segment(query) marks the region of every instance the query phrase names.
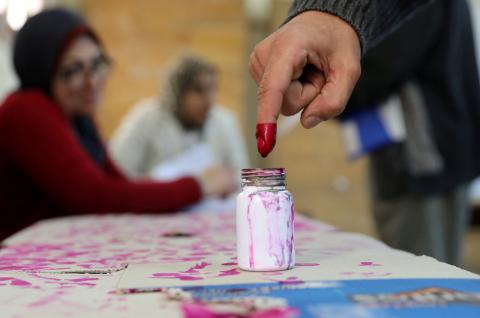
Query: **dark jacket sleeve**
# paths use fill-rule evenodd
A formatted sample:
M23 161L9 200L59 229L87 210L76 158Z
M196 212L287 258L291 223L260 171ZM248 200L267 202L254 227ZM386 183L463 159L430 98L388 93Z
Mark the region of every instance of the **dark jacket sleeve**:
M401 88L407 81L418 78L434 52L438 50L438 44L441 39L448 8L442 0L438 1L419 10L407 21L375 47L368 51L362 60L362 74L355 88L345 111L341 116L346 116L350 113L366 108L375 107Z
M40 92L31 91L16 93L8 103L3 105L3 123L1 132L4 138L5 151L13 162L27 174L52 198L68 211L80 213L87 212L173 212L201 199L201 188L196 180L188 177L171 182L132 182L123 177L110 161L107 162L107 169L103 170L96 165L79 143L61 110Z
M435 0L295 0L289 12L287 20L288 21L297 15L305 11L312 10L317 10L333 14L348 22L356 31L360 39L363 54L370 48L374 46L395 29L421 6L432 2Z

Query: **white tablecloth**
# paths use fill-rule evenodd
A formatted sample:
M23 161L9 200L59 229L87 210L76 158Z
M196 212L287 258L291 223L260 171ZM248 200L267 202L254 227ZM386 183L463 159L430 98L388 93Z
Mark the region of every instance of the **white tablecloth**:
M69 217L40 222L5 241L0 253L0 317L182 317L181 306L188 300L187 296L172 295L169 289L165 292L164 287L172 287L245 283L259 284L268 282L291 283L306 281L394 279L399 278L479 278L474 274L437 261L428 257L417 257L407 253L391 249L382 243L367 236L342 232L331 226L299 216L296 219L296 247L297 263L295 269L281 272L251 273L238 270L236 264L234 214L179 214L172 216L154 216L122 215ZM150 293L136 293L145 290L159 291Z

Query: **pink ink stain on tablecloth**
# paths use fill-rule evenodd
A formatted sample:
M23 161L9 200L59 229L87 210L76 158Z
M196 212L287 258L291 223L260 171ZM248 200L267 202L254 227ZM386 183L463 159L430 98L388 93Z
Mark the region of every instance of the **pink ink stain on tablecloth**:
M210 265L211 265L211 263L205 262L201 262L190 268L188 270L177 273L155 273L151 276L154 278L173 278L185 281L203 280L202 279L204 278L196 275L200 274L200 270L205 268ZM185 275L185 274L189 274L190 275Z
M226 270L220 271L220 274L218 274L218 277L233 276L242 274L241 273L237 268L233 268L229 270Z
M221 311L211 308L207 305L199 303L182 303L181 308L185 318L288 318L297 317L298 313L296 309L288 307L282 308L260 309L256 310L253 312L248 312L246 309L245 312L233 311L235 310L227 311L223 310Z
M200 261L206 259L203 257L185 257L181 258L175 258L174 260L178 262L185 262Z
M190 274L199 273L199 270L203 269L210 265L211 265L211 263L205 262L201 262L190 268L186 271L182 272L183 273Z
M381 264L379 264L369 261L363 261L359 263L358 266L381 266Z
M206 256L214 254L210 252L193 252L188 255L194 257L197 256Z
M227 266L235 266L238 264L235 262L226 262L228 263L223 263L220 265Z
M356 273L354 272L351 271L347 272L341 272L340 275L351 276L349 275L353 275Z
M0 281L6 282L1 284L3 285L17 286L21 287L32 286L32 285L30 282L12 277L0 277Z
M314 224L308 223L303 220L296 220L295 225L294 223L295 231L296 232L305 231L305 232L317 230L318 229L316 225Z
M11 285L14 286L31 286L32 284L26 281L18 279L14 279L13 281L12 279Z
M303 284L304 282L305 281L301 280L297 277L289 277L285 280L277 281L281 284Z
M55 292L55 293L45 297L39 300L32 303L30 303L29 307L31 308L35 308L47 306L51 305L51 304L60 300L64 294L64 292L60 291Z
M154 278L167 278L178 279L184 281L188 281L203 280L203 278L179 273L155 273L151 276Z

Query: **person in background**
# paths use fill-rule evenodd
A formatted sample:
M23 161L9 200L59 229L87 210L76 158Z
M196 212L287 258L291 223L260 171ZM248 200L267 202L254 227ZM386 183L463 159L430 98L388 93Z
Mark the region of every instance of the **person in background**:
M362 62L363 72L341 117L352 119L371 110L375 112L393 96L398 96L403 115L396 119L405 123L406 135L402 140L381 145L370 154L370 169L372 177L373 211L380 238L393 247L419 254L425 254L455 265L461 264L462 244L468 226L471 209L468 200L468 183L480 174L480 87L469 8L466 0L438 0L419 11L399 29L366 54ZM367 129L370 133L374 129L371 123Z
M221 196L230 192L234 185L224 169L211 168L195 176L186 177L166 183L129 181L113 164L100 138L94 119L109 71L110 61L98 37L84 19L76 14L64 9L49 9L29 18L16 35L13 54L14 67L20 81L20 88L9 95L0 107L0 211L2 219L0 223L0 240L39 219L82 213L129 212L172 212L198 201L205 196Z
M180 162L181 158L190 157L186 162L184 169L195 169L207 162L214 162L232 171L236 176L240 176L240 169L249 166L247 153L243 138L237 121L233 114L216 102L218 76L216 68L208 62L196 56L184 56L173 65L166 79L161 96L142 101L129 112L115 133L110 142L110 150L115 161L132 177L147 178L158 178L162 168L170 162Z

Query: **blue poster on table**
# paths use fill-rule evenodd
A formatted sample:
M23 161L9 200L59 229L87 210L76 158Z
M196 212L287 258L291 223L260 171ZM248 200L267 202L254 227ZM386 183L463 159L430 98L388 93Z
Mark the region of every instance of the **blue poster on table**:
M371 318L369 317L390 318L436 317L449 318L480 318L480 280L470 279L393 279L389 280L314 281L283 284L276 283L233 285L192 287L183 289L193 295L194 299L206 302L236 300L252 297L286 301L287 306L296 309L299 317Z

